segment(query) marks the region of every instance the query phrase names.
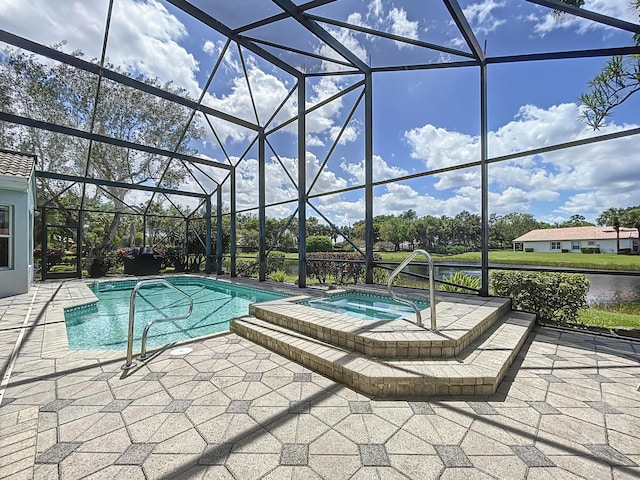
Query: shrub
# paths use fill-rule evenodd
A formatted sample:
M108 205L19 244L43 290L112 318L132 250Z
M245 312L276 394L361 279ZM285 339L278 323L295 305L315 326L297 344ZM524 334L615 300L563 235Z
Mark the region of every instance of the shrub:
M378 267L374 267L373 274L373 279L375 284L382 284L386 285L387 284L390 272L386 269Z
M269 276L270 279L276 282L285 282L287 278L287 275L285 271L281 270L277 270L277 271L272 272Z
M466 288L460 288L463 287L467 287L471 289L477 290L480 288L481 278L459 271L447 276L443 276L442 280L456 285L439 284L438 290L451 292L466 293L473 293L472 291Z
M184 272L187 267L187 263L188 259L184 254L184 248L179 246L171 246L166 249L164 260L164 268L173 267L175 272Z
M243 277L256 277L258 274L258 263L256 259L244 259L238 258L236 261L236 267L237 275Z
M106 276L110 268L112 268L115 264L115 256L111 257L105 256L96 256L88 262L90 262L87 267L89 277L93 278L97 278L101 277Z
M333 250L331 238L327 236L310 236L306 238L306 248L307 252L330 252Z
M60 248L47 248L47 270L50 271L53 266L63 263L63 259L64 251ZM35 247L33 251L34 259L40 259L42 255L42 249L39 247Z
M335 282L339 284L346 283L350 278L354 284L363 279L365 271L365 266L362 257L359 253L334 253L320 252L309 255L306 262L307 276L314 277L322 284L326 283L329 276L332 276ZM374 254L374 261L381 261L382 257L378 254Z
M259 263L257 258L248 258L238 258L236 262L236 267L238 275L245 277L257 277L259 273ZM267 258L266 267L266 275L268 276L272 273L280 270L284 271L285 263L285 253L278 251L272 251Z
M284 271L285 261L286 256L284 252L278 251L273 251L268 254L267 260L267 275L273 272L280 271Z
M76 270L76 266L74 265L67 265L61 264L59 265L55 265L51 267L50 272L54 273L57 272L72 272Z
M476 250L476 247L472 246L462 245L450 245L452 246L448 246L445 250L446 255L458 255L462 254Z
M600 253L600 248L598 247L581 247L581 252L587 254L591 254Z
M526 252L530 252L528 253L534 252L534 248L530 247L528 247L523 250Z
M586 297L589 287L589 282L585 275L581 274L545 272L496 271L491 273L490 282L490 288L493 295L509 297L512 299L512 307L516 310L528 311L536 314L540 320L564 323L576 322L579 310L587 306Z

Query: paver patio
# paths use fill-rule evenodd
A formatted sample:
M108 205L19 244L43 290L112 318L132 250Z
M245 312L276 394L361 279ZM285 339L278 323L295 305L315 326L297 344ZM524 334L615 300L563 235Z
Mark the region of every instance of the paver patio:
M236 335L228 332L182 345L193 350L175 355L176 345L165 347L136 369L123 375L124 352L69 351L59 307L83 294L80 281L44 282L35 285L28 294L0 299L0 363L2 375L0 417L0 479L180 479L421 479L489 478L506 479L640 479L640 359L640 342L538 327L527 342L494 396L433 398L419 400L378 400L366 397Z

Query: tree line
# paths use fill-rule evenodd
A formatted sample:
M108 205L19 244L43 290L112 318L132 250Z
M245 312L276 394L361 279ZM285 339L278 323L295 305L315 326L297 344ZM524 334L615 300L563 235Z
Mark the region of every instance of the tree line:
M377 215L373 220L375 249L396 250L422 248L432 253L447 254L457 254L481 249L482 238L481 217L477 214L463 211L454 216L418 216L414 210L408 210L399 215ZM160 202L153 202L146 224L146 233L143 238L143 221L140 215L122 215L109 249L138 247L145 243L164 249L186 250L192 253L204 253L205 223L201 210L191 214L175 206L164 207ZM565 222L551 223L536 220L530 213L513 212L503 215L491 214L489 218L489 249L510 249L514 239L534 229L594 226L581 215L573 215ZM350 242L364 248L365 224L363 219L351 225L334 228L315 217L309 217L306 222L305 239L311 237L328 237L337 249L351 250ZM297 251L299 243L298 219L294 216L283 218L267 218L265 224L265 242L268 249L289 252ZM640 233L640 205L626 208L610 208L603 211L596 219L596 225L611 227L616 230L623 228L636 228ZM257 214L237 214L236 221L236 235L239 252L257 252L259 244L259 227ZM85 234L95 243L102 239L111 226L113 213L86 213L86 220L93 227ZM67 247L77 241L74 228L57 226L50 229L50 235L67 241ZM230 252L231 220L229 213L222 215L222 237L223 253ZM212 251L216 252L217 218L212 218ZM189 227L185 228L185 218L189 218ZM58 220L64 221L64 216Z
M480 215L463 211L454 216L425 216L418 218L415 211L409 210L399 215L381 215L374 217L374 241L389 243L397 252L404 244L410 249L418 247L434 253L455 254L480 250L482 242L482 227ZM581 215L573 215L565 222L551 223L537 220L531 213L512 212L504 215L490 214L489 221L489 248L494 249L511 248L514 239L532 230L539 229L588 226L594 225ZM618 231L622 227L638 229L640 233L640 205L626 208L610 208L603 211L596 219L596 224L600 226L609 226ZM364 221L358 221L351 227L343 228L346 234L351 234L353 239L364 240Z

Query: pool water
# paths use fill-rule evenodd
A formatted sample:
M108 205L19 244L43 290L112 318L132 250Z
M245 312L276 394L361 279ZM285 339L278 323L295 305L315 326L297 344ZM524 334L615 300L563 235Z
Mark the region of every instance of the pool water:
M155 323L150 329L147 338L148 347L161 346L178 341L190 339L228 330L230 319L248 314L249 304L283 297L286 295L209 279L197 278L169 278L165 279L193 298L193 314L187 319ZM130 296L137 282L128 280L117 282L97 282L90 287L99 300L93 304L64 310L69 349L108 350L123 350L127 348ZM168 287L159 285L144 285L138 291L135 304L134 351L139 351L142 332L146 324L151 320L187 315L189 307L188 299Z
M402 318L415 312L410 306L398 302L387 296L362 293L358 292L346 292L321 299L302 302L304 304L316 308L332 312L339 313L355 318L373 320L393 320ZM420 310L429 308L429 301L414 301Z

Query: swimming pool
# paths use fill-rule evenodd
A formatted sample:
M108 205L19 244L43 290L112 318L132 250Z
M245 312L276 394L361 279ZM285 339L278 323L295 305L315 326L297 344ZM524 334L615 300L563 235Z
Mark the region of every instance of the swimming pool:
M407 305L397 302L388 296L351 291L332 295L322 299L305 301L300 303L312 307L332 312L339 313L355 318L361 319L378 320L392 320L399 319L414 313L413 309ZM429 308L429 301L415 301L419 309L422 310Z
M286 297L286 295L216 280L194 277L163 277L169 282L192 297L194 305L191 317L183 320L160 322L151 326L147 341L147 346L158 346L228 330L230 318L248 314L250 304ZM137 282L136 280L96 282L90 287L99 300L89 305L65 309L65 320L69 349L110 350L122 350L127 348L130 295ZM147 323L152 320L185 315L188 311L188 300L173 290L159 284L143 286L136 295L135 312L134 351L139 351L142 331Z

